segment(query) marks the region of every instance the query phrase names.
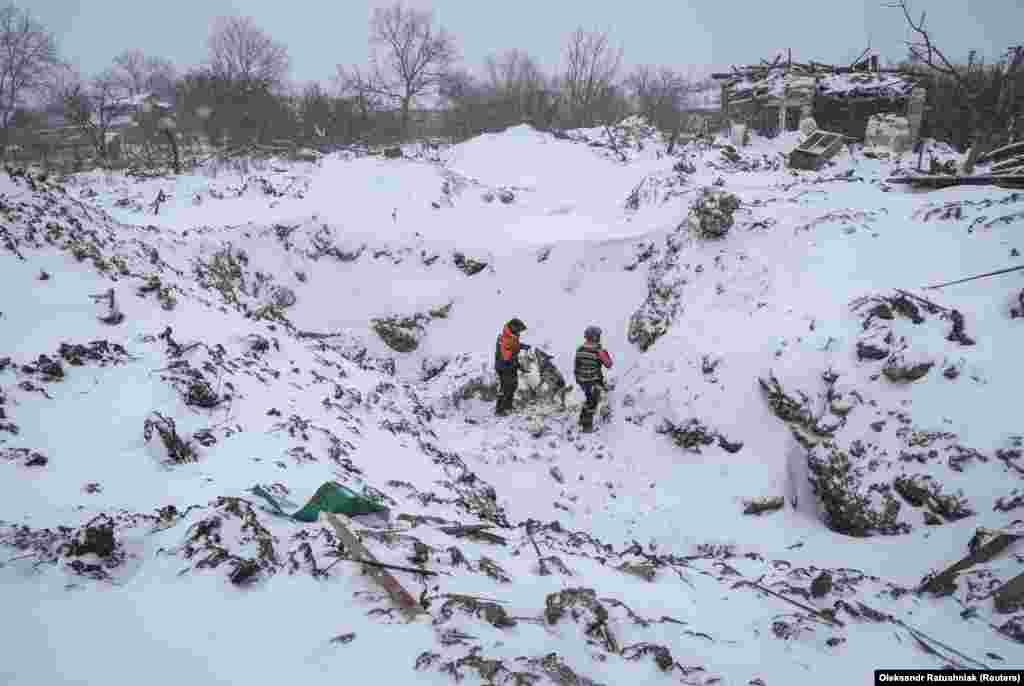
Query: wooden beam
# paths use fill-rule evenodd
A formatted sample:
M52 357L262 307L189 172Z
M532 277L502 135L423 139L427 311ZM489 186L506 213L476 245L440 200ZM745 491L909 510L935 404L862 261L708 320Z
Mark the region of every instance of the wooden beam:
M961 572L977 564L987 562L1001 553L1022 536L1002 533L998 535L971 554L952 565L942 572L921 584L918 590L922 592L929 592L938 593L955 586L956 577Z
M368 576L372 578L388 593L392 600L402 611L407 620L412 620L425 612L415 598L385 569L380 567L367 565L364 568ZM333 513L324 513L329 522L343 544L358 561L368 561L372 563L380 564L372 554L346 526Z

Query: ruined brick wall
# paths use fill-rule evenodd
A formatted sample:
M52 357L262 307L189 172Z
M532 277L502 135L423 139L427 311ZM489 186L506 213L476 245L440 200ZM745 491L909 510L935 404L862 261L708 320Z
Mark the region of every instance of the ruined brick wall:
M873 115L883 113L893 113L906 116L908 98L845 98L817 96L814 101L813 115L820 129L839 133L859 139L864 138L868 120Z

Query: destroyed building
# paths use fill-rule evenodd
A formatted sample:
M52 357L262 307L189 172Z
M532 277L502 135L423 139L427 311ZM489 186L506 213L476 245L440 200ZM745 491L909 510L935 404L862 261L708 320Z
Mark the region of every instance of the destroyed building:
M837 67L813 62L805 64L779 58L772 62L763 61L758 65L732 68L730 72L712 74L720 84L723 116L731 122L745 124L763 135L772 136L783 130L796 131L802 117L810 113L819 128L860 140L864 138L868 120L874 115L886 113L908 117L912 140L917 139L924 110L925 91L913 76L900 70L879 68L877 58L871 58L847 67Z

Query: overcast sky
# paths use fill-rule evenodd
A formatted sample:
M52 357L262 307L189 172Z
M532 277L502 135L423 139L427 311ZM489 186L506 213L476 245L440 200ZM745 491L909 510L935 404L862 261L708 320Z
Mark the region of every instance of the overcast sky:
M649 63L684 68L695 64L704 72L770 57L791 47L794 59L847 64L870 45L884 57L902 58L909 35L899 10L884 8L885 0L638 0L624 3L592 0L407 0L407 6L434 10L436 20L455 35L466 65L475 71L488 53L508 48L525 49L550 70L558 67L566 36L577 26L607 31L623 47L626 64ZM293 63L292 78L297 83L329 80L337 63L364 63L369 53L368 22L374 7L392 4L384 1L333 0L175 0L159 3L146 0L14 0L28 9L58 36L64 57L75 62L85 74L94 74L109 65L113 57L127 48L141 48L148 54L170 58L181 70L204 61L209 27L214 17L227 14L245 14L289 48ZM1024 41L1024 0L910 0L916 14L924 10L937 43L952 57L964 57L972 47L992 57L1011 44Z

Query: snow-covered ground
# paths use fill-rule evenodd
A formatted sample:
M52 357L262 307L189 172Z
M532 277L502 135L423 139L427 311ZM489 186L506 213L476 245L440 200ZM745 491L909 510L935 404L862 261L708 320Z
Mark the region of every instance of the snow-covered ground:
M916 194L883 181L913 160L875 160L847 150L819 173L789 171L780 156L798 141L792 133L730 153L690 143L669 157L662 137L633 122L630 131L578 130L567 141L522 125L438 151L440 160L340 157L143 180L94 171L61 183L22 175L0 175L0 600L7 619L0 682L14 684L336 683L342 678L385 683L524 683L861 684L879 667L1016 666L1024 665L1024 613L997 612L990 593L1023 570L1024 543L964 572L949 596L915 592L924 577L965 556L977 529L1019 529L1024 323L1010 314L1024 285L1020 272L931 291L924 286L1014 265L1021 248L1024 194L979 186ZM567 381L584 326L598 324L615 363L600 431L583 437L574 428L583 394L531 400L537 373L524 370L517 414L495 419L489 392L495 336L512 316L528 323L524 341L548 352ZM439 574L394 573L430 615L407 624L359 564L344 560L327 521L306 524L272 516L249 490L258 484L301 505L329 479L383 499L392 514L387 530L350 523L379 560ZM689 209L706 187L736 195L741 204L724 239L702 238L688 219ZM441 525L491 524L491 538L455 537ZM171 427L195 458L175 461L161 438ZM783 497L782 510L744 515L749 501Z

